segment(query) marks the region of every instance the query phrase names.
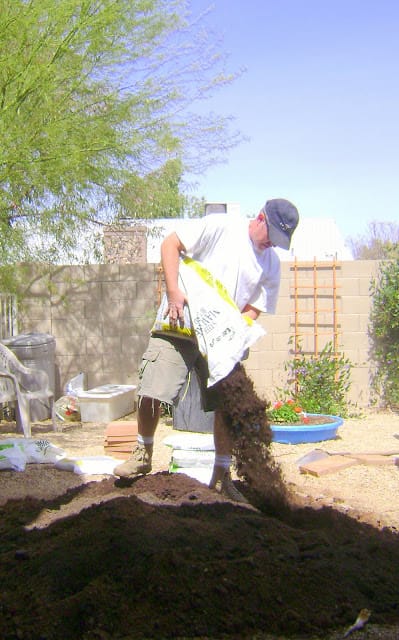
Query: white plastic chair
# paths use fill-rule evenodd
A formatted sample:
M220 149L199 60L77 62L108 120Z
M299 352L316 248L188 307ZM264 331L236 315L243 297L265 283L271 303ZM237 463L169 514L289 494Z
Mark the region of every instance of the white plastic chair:
M31 437L31 409L30 405L33 400L38 401L44 404L49 410L52 421L53 429L57 431L57 425L55 417L54 396L53 392L49 387L49 378L45 371L24 366L13 352L0 342L0 404L9 403L15 406L17 430L23 433L25 437Z

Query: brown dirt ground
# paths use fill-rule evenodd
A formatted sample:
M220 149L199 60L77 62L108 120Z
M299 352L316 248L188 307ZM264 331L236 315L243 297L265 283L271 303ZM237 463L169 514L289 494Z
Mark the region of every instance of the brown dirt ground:
M157 432L153 473L125 487L113 477L81 476L43 464L29 464L25 472L0 471L1 550L0 636L1 640L124 640L174 638L263 640L302 639L339 640L364 606L372 611L369 623L350 637L391 640L399 638L399 466L356 466L321 478L299 473L297 459L313 449L360 452L397 450L399 455L399 415L375 413L361 419L346 420L334 441L295 445L271 444L271 453L280 468L289 496L289 503L263 500L242 479L235 482L257 508L242 506L226 501L189 476L167 473L171 450L161 442L173 429L163 421ZM103 454L104 424L63 423L59 432L51 432L49 422L33 425L33 437L47 438L71 457ZM14 424L1 422L0 438L15 436Z

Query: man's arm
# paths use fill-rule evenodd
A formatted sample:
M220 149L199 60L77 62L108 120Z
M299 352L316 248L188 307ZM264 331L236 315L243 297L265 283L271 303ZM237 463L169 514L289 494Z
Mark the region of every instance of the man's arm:
M165 283L168 302L168 307L165 313L165 317L169 315L170 324L176 324L178 320L184 324L184 313L183 308L186 301L186 295L178 288L179 261L181 253L185 251L184 246L175 232L165 238L161 245L161 262L164 274Z

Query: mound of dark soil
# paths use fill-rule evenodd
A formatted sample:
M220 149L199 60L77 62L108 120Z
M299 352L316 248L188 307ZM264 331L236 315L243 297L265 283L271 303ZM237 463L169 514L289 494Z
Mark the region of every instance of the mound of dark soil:
M291 636L327 638L327 633L344 630L353 623L362 607L371 610L373 624L397 625L399 617L399 538L393 531L379 530L326 507L318 510L296 504L295 496L290 495L270 454L270 429L265 419L265 404L254 395L252 386L239 366L220 387L224 408L223 415L233 435L239 486L252 505L238 505L227 501L193 479L181 474L159 473L140 478L127 487L112 479L75 488L50 502L35 500L9 501L1 509L0 582L0 636L2 640L128 640L180 638L226 638L239 640Z
M117 487L114 478L83 486L52 502L30 500L9 502L1 509L0 634L1 639L122 639L198 637L225 638L253 638L255 633L327 637L326 632L350 626L363 606L371 609L374 624L393 624L398 622L399 564L399 540L394 533L377 530L330 509L290 508L284 505L272 512L264 505L261 511L228 503L195 480L180 474L159 473L136 480L130 487Z

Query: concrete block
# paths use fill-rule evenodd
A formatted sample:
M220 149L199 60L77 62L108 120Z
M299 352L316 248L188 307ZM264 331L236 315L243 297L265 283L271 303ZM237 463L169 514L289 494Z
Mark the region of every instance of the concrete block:
M51 281L59 286L62 283L66 283L70 286L73 282L78 283L85 283L87 279L85 273L85 267L80 265L62 265L51 271Z
M370 290L372 277L370 276L371 277L362 278L358 278L358 282L359 284L358 289L358 293L360 296L364 296L368 298L370 298L371 294ZM371 303L371 298L370 301Z
M154 282L152 287L149 282L142 281L137 283L137 297L142 299L154 301L157 307L159 302L157 302L160 297L158 291L156 282Z
M121 340L119 336L115 336L111 337L103 336L100 339L94 336L88 336L86 339L86 354L96 354L100 353L107 356L109 355L116 354L120 357L122 351Z
M63 282L57 285L57 289L51 294L51 304L54 306L60 306L66 309L70 310L74 308L79 308L79 305L83 304L86 299L92 300L96 299L100 300L102 296L101 289L101 283L84 282L74 283Z
M38 333L51 334L52 332L51 318L49 316L48 318L36 319L32 317L28 317L25 321L20 323L21 331L18 333Z
M131 301L130 307L126 312L128 316L132 318L136 318L141 316L145 316L150 317L153 321L155 318L156 312L158 305L155 304L155 299L151 297L149 298L145 298L137 296L134 300Z
M356 312L362 314L368 314L370 309L370 301L368 297L362 296L346 296L342 301L342 313L345 314L352 313Z
M120 268L118 264L98 264L94 265L84 265L84 277L86 282L96 282L103 283L109 281L119 282L121 278L120 275Z
M76 320L72 314L69 318L54 318L52 322L52 329L51 333L57 338L57 345L59 340L63 337L67 340L74 342L79 345L81 338L85 336L86 332L86 328L84 324L77 319Z
M300 473L307 473L318 477L344 470L345 469L360 463L355 459L340 455L336 455L304 464L299 466Z
M125 300L134 301L137 297L137 283L133 281L129 282L117 282L102 282L102 297L105 303L120 299Z
M119 264L120 274L120 279L123 281L129 280L133 280L137 282L149 282L153 281L155 282L158 276L158 266L153 264Z

